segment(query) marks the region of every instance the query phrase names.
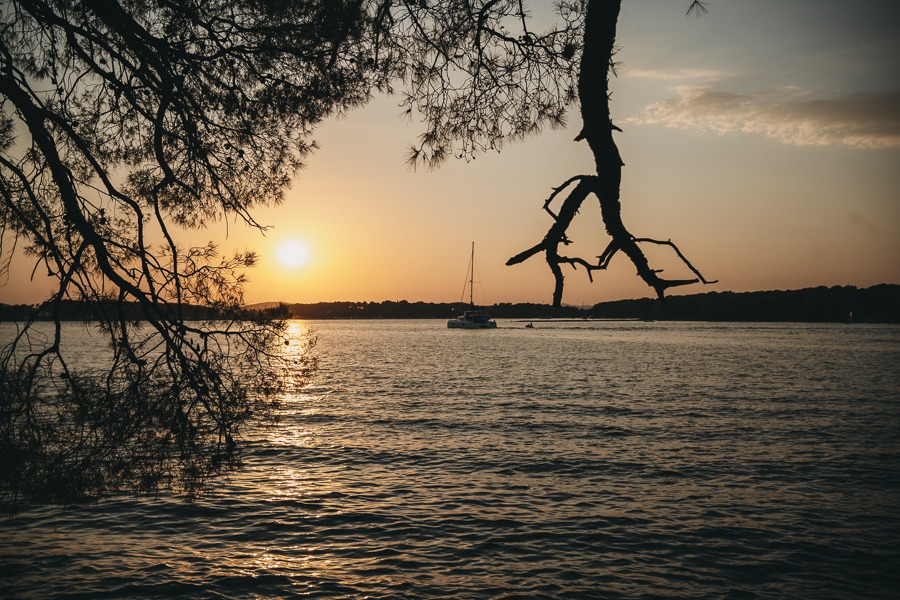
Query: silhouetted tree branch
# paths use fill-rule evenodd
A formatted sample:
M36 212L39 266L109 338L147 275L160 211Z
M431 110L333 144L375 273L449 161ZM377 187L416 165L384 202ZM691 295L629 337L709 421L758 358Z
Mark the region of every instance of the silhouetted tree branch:
M609 74L613 72L616 30L621 0L588 0L585 20L583 48L578 77L578 93L583 126L575 141L586 141L594 157L597 172L596 176L580 176L571 179L555 190L543 206L554 220L542 242L508 260L507 265L518 264L542 250L555 280L553 304L558 307L562 301L564 277L560 264L584 267L591 281L593 271L606 269L614 255L619 252L625 254L636 268L639 276L663 299L667 289L701 281L709 283L672 242L659 242L645 238L638 239L626 228L621 215L620 191L623 162L613 138L613 131L622 131L612 123L609 105ZM605 229L612 239L595 264L578 257L567 257L559 254L559 245L570 243L565 234L583 203L590 195L598 198ZM639 246L641 241L668 244L697 277L693 279L664 279L659 276L660 271L652 268ZM558 214L554 214L548 207L558 193L576 180L579 185L566 197ZM706 12L703 3L694 1L688 12Z

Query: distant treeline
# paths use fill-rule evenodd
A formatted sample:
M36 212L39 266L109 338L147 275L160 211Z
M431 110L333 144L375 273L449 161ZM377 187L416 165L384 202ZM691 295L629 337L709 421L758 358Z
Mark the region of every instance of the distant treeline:
M546 304L526 303L500 303L487 308L494 318L532 319L551 318L597 318L719 321L837 322L900 323L900 285L882 284L862 289L851 286L818 287L798 290L751 292L717 292L669 297L664 304L653 298L604 302L587 309L567 306L556 308ZM306 304L268 303L249 307L240 314L230 313L224 315L208 307L192 306L182 307L183 319L194 320L252 317L262 311L280 318L327 319L410 319L447 318L457 315L463 307L458 303L428 303L402 301L375 302L325 302ZM62 320L96 320L103 312L121 314L128 320L142 320L140 308L135 304L118 305L114 303L91 305L74 301L62 301L55 309ZM31 317L35 307L27 305L0 305L0 321L21 321ZM51 319L54 314L46 307L38 316L39 321Z
M458 303L441 303L411 302L401 301L367 302L328 302L308 304L282 304L293 318L314 319L405 319L449 318L457 315L467 307ZM487 308L494 318L579 318L585 316L588 312L576 307L561 307L555 309L549 305L530 303L521 303L517 304L501 303Z
M139 304L134 302L117 302L113 300L92 303L73 300L61 300L61 301L42 307L34 314L38 306L0 304L0 322L33 320L44 321L58 319L65 321L95 321L104 318L111 319L123 319L127 321L144 321L144 315ZM209 320L227 318L251 318L259 315L261 311L244 309L224 311L209 306L183 305L177 307L173 305L161 305L158 309L180 315L183 320ZM283 318L289 316L285 310L268 310L263 311Z
M664 305L653 299L626 300L596 304L590 311L590 316L597 318L632 318L665 320L801 322L837 322L900 323L900 285L883 284L861 289L851 286L817 287L797 290L748 292L719 292L669 297Z

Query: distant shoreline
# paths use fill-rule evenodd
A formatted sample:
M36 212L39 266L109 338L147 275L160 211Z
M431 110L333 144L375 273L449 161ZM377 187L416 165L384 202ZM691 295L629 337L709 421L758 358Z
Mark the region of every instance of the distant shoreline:
M545 318L564 319L615 319L669 321L776 322L833 322L900 323L900 284L881 284L866 288L850 286L815 287L796 290L749 292L715 292L669 297L664 304L655 298L645 298L604 302L583 308L568 306L556 308L545 304L523 303L500 303L485 307L494 318L536 320ZM398 301L379 302L325 302L309 304L289 303L261 305L266 308L276 308L293 318L322 319L447 318L454 316L460 311L460 303L433 303Z
M555 308L549 305L532 303L500 303L486 307L494 318L534 320L545 319L599 319L677 321L764 322L819 322L900 323L900 284L881 284L866 288L847 286L818 287L795 290L751 292L715 292L669 297L664 304L654 298L646 298L603 302L584 308L569 306ZM462 307L461 303L430 303L401 301L372 302L262 303L244 307L244 314L266 313L278 318L325 319L443 319L456 316ZM131 303L99 305L67 300L55 306L56 316L65 321L96 321L102 313L122 315L127 320L143 320L139 305ZM55 314L47 307L35 314L37 306L0 304L0 322L32 320L53 320ZM222 318L207 307L183 306L181 312L187 321Z

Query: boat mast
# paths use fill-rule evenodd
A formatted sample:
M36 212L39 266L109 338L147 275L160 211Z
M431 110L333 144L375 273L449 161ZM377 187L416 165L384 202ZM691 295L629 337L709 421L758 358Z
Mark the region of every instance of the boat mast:
M470 262L470 306L474 308L473 294L474 282L474 240L472 243Z

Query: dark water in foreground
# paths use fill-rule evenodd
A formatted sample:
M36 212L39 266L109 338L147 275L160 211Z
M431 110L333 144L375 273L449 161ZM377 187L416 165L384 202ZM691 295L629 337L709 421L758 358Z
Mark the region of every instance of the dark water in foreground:
M537 323L534 330L506 321L495 331L450 331L439 321L315 322L322 369L311 387L287 398L281 425L256 433L247 455L247 469L191 505L174 498L112 498L82 508L39 508L0 522L0 597L63 597L590 598L896 598L900 584L900 326L664 323Z

